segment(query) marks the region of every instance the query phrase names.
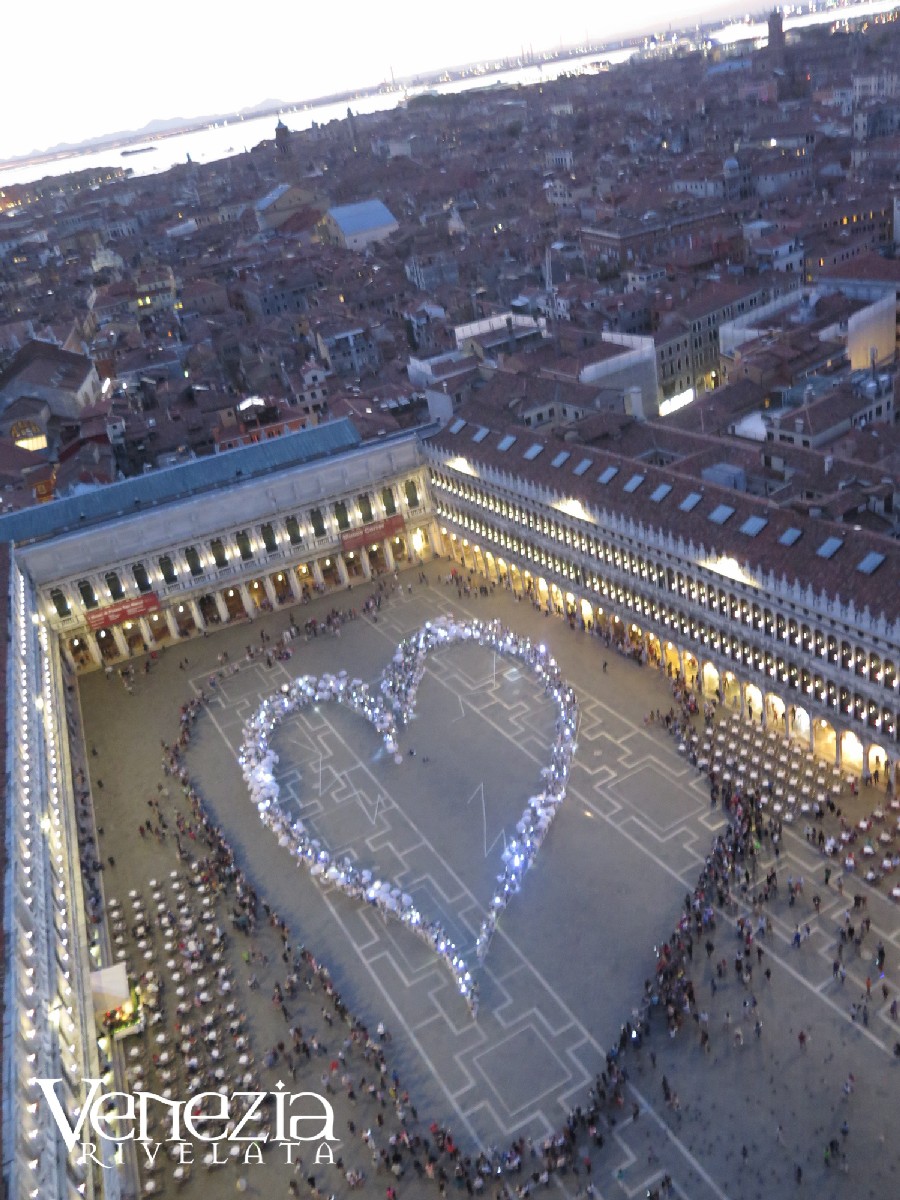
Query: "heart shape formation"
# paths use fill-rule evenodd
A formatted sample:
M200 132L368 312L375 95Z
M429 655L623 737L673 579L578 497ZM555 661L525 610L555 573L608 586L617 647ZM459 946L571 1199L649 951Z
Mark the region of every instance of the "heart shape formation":
M308 705L329 702L341 704L367 719L382 737L386 751L400 761L398 750L399 730L410 720L429 653L466 640L511 658L531 671L556 707L555 736L547 766L542 769L543 786L539 793L530 797L502 856L503 869L475 943L476 958L483 963L501 914L534 861L553 818L564 799L575 746L577 706L573 690L562 680L557 664L544 646L519 637L496 621L464 621L442 618L429 622L400 643L375 689L358 679L349 680L346 675L300 676L265 699L244 727L239 762L251 797L263 822L294 858L325 886L336 886L350 897L375 905L419 934L448 966L474 1017L477 1010L478 989L469 966L440 923L423 915L402 889L376 877L373 872L346 857L334 858L306 829L301 819L291 820L279 805L279 785L274 774L279 761L270 744L275 729L285 718Z

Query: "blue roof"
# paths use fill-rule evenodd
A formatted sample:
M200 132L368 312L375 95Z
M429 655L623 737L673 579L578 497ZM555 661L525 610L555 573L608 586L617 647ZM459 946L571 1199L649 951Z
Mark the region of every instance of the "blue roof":
M290 190L291 184L283 183L276 186L262 198L255 202L254 208L258 211L263 211L274 203Z
M344 235L348 236L379 228L391 223L397 224L396 219L381 200L372 199L353 204L334 207L328 210L329 214Z
M142 475L0 517L0 541L26 542L83 528L122 516L129 516L148 508L178 501L190 496L261 477L311 461L348 451L361 443L360 436L350 420L345 418Z

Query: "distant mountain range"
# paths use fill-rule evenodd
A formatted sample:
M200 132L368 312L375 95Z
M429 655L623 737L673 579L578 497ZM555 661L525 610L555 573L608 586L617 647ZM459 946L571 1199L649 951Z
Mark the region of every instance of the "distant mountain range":
M5 160L11 164L36 158L72 154L103 147L111 143L131 142L156 135L170 133L204 124L233 118L237 115L252 116L260 115L290 106L279 99L266 99L255 105L225 114L199 115L188 118L178 117L167 119L155 119L138 129L117 131L91 137L75 143L63 142L45 149L35 149L28 153Z

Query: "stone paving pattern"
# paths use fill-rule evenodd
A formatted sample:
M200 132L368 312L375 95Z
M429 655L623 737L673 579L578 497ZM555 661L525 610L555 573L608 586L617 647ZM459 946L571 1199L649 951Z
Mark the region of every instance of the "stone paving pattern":
M707 785L659 728L643 725L646 710L670 705L666 679L504 593L461 598L437 579L440 562L428 568L429 584L396 593L378 616L346 624L340 638L296 639L292 660L269 669L259 662L224 682L197 728L189 766L244 867L301 940L328 964L350 1008L373 1026L382 1018L393 1032L392 1058L421 1113L450 1125L464 1144L505 1147L515 1135L538 1137L561 1124L569 1107L582 1101L653 967L653 945L669 934L722 816L709 808ZM446 612L499 618L518 632L545 639L580 698L578 746L568 797L524 886L505 913L481 974L481 1008L474 1024L437 959L407 929L314 883L260 827L234 760L242 723L261 698L298 673L345 670L374 680L398 641L427 619ZM849 1003L860 995L878 936L888 949L886 984L897 994L900 927L893 904L854 879L846 890L866 893L873 929L859 959L851 949L845 985L832 980L835 930L848 901L820 884L821 916L812 912L813 879L822 880L822 860L795 830L788 832L778 872L808 880L796 908L772 906L774 932L765 949L772 982L753 977L764 1033L756 1040L746 1019L742 1048L723 1026L725 1010L739 1023L745 990L732 974L713 998L705 952L695 949L694 974L700 1007L709 1009L712 1054L703 1054L691 1027L670 1042L658 1023L648 1044L627 1063L639 1118L626 1107L598 1158L593 1182L600 1196L641 1196L666 1169L683 1197L889 1197L897 1193L895 1025L877 996L867 1029L848 1020ZM372 728L335 705L305 711L282 726L276 738L284 798L331 847L352 853L410 890L427 913L441 916L464 952L470 951L507 835L536 784L550 735L552 713L531 679L500 656L466 646L430 658L415 719L401 737L402 765L387 760ZM205 684L222 648L235 660L264 626L276 637L289 623L283 612L169 649L131 697L99 672L80 681L87 737L100 751L90 762L107 852L138 885L153 869L134 861L134 828L159 777L159 742L174 735L179 701ZM823 1165L822 1149L846 1117L848 1174ZM363 600L359 587L296 610L299 620ZM713 958L732 958L736 939L722 920ZM660 1081L664 1072L680 1095L678 1113L663 1105ZM812 923L812 936L798 951L789 942L796 921ZM574 1195L586 1181L572 1177L553 1185ZM848 1098L840 1086L852 1070L857 1090ZM400 1197L416 1194L421 1185L404 1179ZM810 1034L805 1050L796 1039L801 1026Z

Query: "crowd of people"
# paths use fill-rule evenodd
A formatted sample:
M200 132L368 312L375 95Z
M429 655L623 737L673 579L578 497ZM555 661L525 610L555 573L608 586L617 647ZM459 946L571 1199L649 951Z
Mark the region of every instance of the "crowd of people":
M171 846L186 873L218 903L227 904L242 959L251 970L247 981L235 980L235 988L259 989L259 975L276 975L270 994L286 1030L258 1060L258 1069L286 1072L343 1099L347 1130L360 1160L351 1165L338 1161L350 1189L362 1186L370 1174L381 1175L390 1199L404 1177L434 1180L442 1196L452 1184L474 1195L492 1187L500 1196L524 1196L563 1173L579 1176L578 1188L591 1193L592 1161L617 1123L639 1116L635 1106L629 1110L629 1055L639 1052L661 1020L670 1036L696 1028L702 1049L710 1049L710 1019L692 984L692 955L702 943L710 957L720 925L733 926L734 971L751 999L756 986L754 973L768 979L764 945L771 926L766 912L779 896L778 872L759 865L781 836L780 824L764 807L761 793L741 793L711 780L729 824L715 838L698 879L670 936L658 946L655 967L583 1105L574 1107L558 1133L536 1141L518 1138L506 1149L465 1150L447 1127L421 1117L395 1071L390 1071L387 1031L370 1029L350 1012L325 966L293 937L286 922L266 904L242 869L188 770L187 757L196 724L223 679L273 652L264 632L238 662L221 661L199 693L180 707L178 737L162 746L164 777L143 833ZM79 816L84 818L82 853L91 914L101 920L100 863L90 824L90 799L84 766L77 775ZM673 705L667 715L651 714L675 737L682 741L692 730L702 701L679 675L672 679ZM323 620L297 626L292 615L279 650L290 652L293 638L339 632L342 623L358 615L335 610ZM332 1191L326 1173L301 1165L292 1193L305 1185L314 1196ZM863 923L847 922L837 955L842 961L844 945L860 948L867 933ZM387 594L380 588L364 601L363 613L375 619ZM453 572L446 581L468 595L478 584ZM674 1111L680 1108L678 1093L663 1075L663 1098ZM231 1030L234 1013L215 1012L216 1023L227 1016L230 1036L249 1038L245 1024ZM748 1029L761 1036L761 1023L753 1005L747 1011ZM672 1181L660 1171L657 1195L671 1195ZM297 1009L318 1008L318 1019L298 1021ZM744 1028L728 1019L728 1037L736 1043ZM833 1162L843 1161L842 1142L828 1146ZM727 958L716 958L717 976L732 972ZM714 720L715 707L706 702L702 717ZM785 901L796 894L797 882L790 880ZM569 712L574 713L574 696L565 697ZM165 994L165 982L156 979L157 992ZM206 948L199 960L208 967Z

